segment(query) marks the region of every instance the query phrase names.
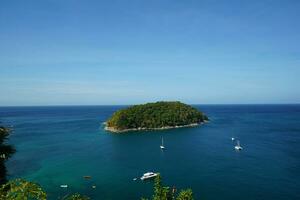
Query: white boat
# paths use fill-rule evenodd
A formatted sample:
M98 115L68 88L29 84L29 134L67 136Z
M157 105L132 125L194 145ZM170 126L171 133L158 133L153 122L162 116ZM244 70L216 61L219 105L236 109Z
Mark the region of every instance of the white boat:
M237 144L235 147L236 150L242 150L243 149L240 145L240 143L238 139Z
M140 179L143 180L145 180L153 178L157 176L159 174L152 172L148 172L144 174L143 175Z
M69 186L67 185L60 185L61 188L67 188Z
M162 138L162 142L160 146L160 147L162 150L165 149L163 142L163 136Z
M232 138L231 138L233 142L235 139L233 136Z

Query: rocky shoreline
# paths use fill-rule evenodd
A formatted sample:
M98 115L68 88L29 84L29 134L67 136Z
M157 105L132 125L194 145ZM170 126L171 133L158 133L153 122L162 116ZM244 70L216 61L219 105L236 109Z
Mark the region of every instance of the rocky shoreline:
M103 128L107 131L115 133L121 133L135 131L152 131L165 130L179 128L194 127L206 122L207 121L200 123L194 123L185 125L175 126L168 126L157 128L141 128L143 127L128 129L120 130L116 129L113 127L108 127L106 122L102 123L106 126Z

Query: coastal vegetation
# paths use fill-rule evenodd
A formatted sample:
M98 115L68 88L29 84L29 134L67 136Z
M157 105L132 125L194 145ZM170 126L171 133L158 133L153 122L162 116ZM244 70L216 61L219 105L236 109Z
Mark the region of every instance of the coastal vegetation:
M130 107L116 111L106 122L106 130L117 132L121 132L133 130L149 130L162 129L182 127L191 126L197 125L208 120L208 117L203 113L191 106L177 101L173 102L165 102L161 101L163 102L150 103L139 105L130 106Z
M6 183L6 169L5 162L15 153L15 149L13 146L6 143L11 132L11 129L8 128L3 126L0 126L0 185Z
M8 200L24 200L31 199L42 200L46 200L47 196L45 192L43 190L38 184L31 182L26 181L22 179L17 179L10 181L3 185L0 189L0 195L1 199Z
M8 182L0 187L0 199L3 200L45 200L47 199L47 195L46 193L39 184L21 179L16 179ZM60 199L63 200L90 200L90 198L77 193L76 194L68 195Z
M21 179L16 179L8 182L0 187L0 199L7 200L47 200L47 195L46 193L39 184L31 182ZM169 187L162 184L161 176L159 175L155 178L153 190L154 188L153 194L151 199L145 198L141 198L141 200L194 200L193 193L191 189L182 190L178 193L176 187ZM75 194L68 195L60 199L63 200L90 200L90 198L86 196L77 193Z
M6 142L11 132L11 129L1 126L0 127L0 157L2 160L6 160L12 156L15 152L15 150L13 146L12 145L6 144Z
M178 193L177 194L177 190L174 186L173 188L167 186L163 186L161 178L161 176L159 175L155 177L153 192L153 194L151 200L194 200L193 195L193 193L191 189L182 190ZM149 200L151 199L143 198L140 200Z

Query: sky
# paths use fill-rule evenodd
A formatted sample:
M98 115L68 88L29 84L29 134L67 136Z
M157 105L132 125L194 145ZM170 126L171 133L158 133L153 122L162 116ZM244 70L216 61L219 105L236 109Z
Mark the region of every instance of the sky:
M169 101L177 100L192 104L263 104L300 103L300 0L253 0L249 1L217 0L145 0L109 0L105 1L97 0L0 0L0 106L61 105L98 105L135 104L162 100Z

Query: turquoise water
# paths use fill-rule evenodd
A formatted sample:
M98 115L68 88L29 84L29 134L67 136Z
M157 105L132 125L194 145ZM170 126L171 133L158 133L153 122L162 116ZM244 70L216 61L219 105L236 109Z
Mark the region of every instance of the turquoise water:
M49 195L49 199L56 199L69 193L78 192L88 195L95 199L138 199L142 196L151 196L152 183L131 180L150 170L160 172L165 183L171 186L175 185L178 189L189 187L193 189L196 199L218 200L242 198L243 200L264 199L300 199L300 195L298 191L300 187L300 105L198 105L197 107L205 112L212 120L208 123L199 127L178 129L163 131L120 134L110 134L104 131L100 124L114 112L123 106L32 107L0 107L0 122L14 126L14 132L9 142L15 145L17 152L7 164L8 172L8 178L22 177L39 183L45 188ZM239 138L244 150L236 153L231 137ZM163 136L167 150L163 152L159 149L161 135ZM92 180L83 180L84 175L92 175ZM58 187L62 184L68 184L69 188L65 189ZM91 185L96 185L96 189L92 189Z

